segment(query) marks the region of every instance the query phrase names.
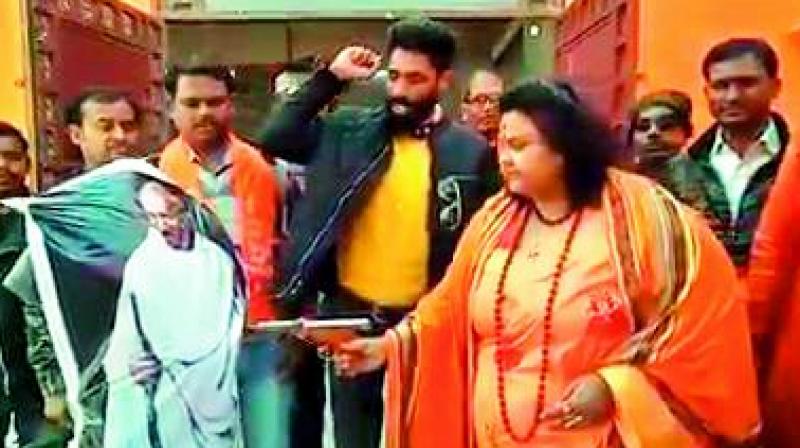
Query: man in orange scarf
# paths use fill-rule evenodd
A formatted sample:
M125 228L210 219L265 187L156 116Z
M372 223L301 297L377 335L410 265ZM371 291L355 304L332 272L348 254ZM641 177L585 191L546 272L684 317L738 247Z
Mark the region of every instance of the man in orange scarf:
M750 295L749 310L760 369L764 418L764 441L767 447L784 447L795 446L800 440L800 363L800 277L797 272L800 265L800 233L796 228L800 215L800 209L797 205L797 195L800 190L800 146L796 145L788 150L765 208L755 238L747 279Z

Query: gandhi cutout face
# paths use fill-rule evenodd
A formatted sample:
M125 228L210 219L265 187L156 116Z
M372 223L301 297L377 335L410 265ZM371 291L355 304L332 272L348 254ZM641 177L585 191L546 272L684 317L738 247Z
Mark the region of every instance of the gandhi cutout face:
M143 184L139 192L138 200L140 205L145 212L150 225L161 233L168 245L175 249L186 250L191 248L193 240L193 231L186 204L180 195L156 181L150 181Z

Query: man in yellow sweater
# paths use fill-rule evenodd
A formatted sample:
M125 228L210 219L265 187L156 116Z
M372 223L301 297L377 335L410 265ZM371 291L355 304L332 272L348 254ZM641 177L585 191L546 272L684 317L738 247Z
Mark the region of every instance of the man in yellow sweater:
M468 219L491 192L492 154L485 140L472 130L445 117L438 103L441 95L450 87L456 46L454 34L446 25L426 19L410 19L393 24L388 31L387 104L371 109L342 108L332 114L318 115L352 80L372 78L381 64L379 53L357 45L343 49L328 67L320 70L271 117L261 141L270 155L307 165L307 195L297 208L289 227L291 236L278 281L277 298L288 314L371 315L380 330L399 321L441 276L452 258L455 244ZM382 372L352 380L331 376L335 437L339 448L376 448L380 442L382 422ZM319 391L319 377L314 378L306 364L297 385L300 400L293 423L292 446L308 448L320 447L321 411L319 393L308 393L304 402L301 391Z

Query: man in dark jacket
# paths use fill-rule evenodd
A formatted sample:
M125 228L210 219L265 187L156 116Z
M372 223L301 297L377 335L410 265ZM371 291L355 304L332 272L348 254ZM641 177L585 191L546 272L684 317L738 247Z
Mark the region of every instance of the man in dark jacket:
M30 158L28 154L29 147L27 141L19 130L9 123L0 121L0 199L15 197L24 197L29 195L29 191L25 184L26 179L30 166Z
M438 99L450 87L456 43L452 31L443 24L425 19L413 19L395 23L388 31L388 72L386 105L375 109L342 109L323 118L317 114L342 91L348 81L371 78L380 66L380 55L364 47L349 47L342 50L328 67L319 71L272 117L261 141L273 156L307 165L307 197L299 204L290 227L291 235L283 266L277 296L286 308L294 312L319 301L318 314L370 315L381 330L398 322L426 291L441 278L452 257L459 236L470 217L491 193L491 153L486 141L475 132L444 117ZM380 441L382 422L382 373L351 380L331 376L335 436L339 447L376 448ZM293 446L319 447L319 435L308 432L311 425L299 425L316 440L293 440ZM318 403L297 413L319 415Z
M741 38L724 42L711 49L703 63L703 73L706 80L705 91L711 113L717 120L715 125L699 137L682 160L677 160L673 182L679 183L684 191L704 195L708 210L703 210L741 274L747 266L751 243L764 205L789 141L789 128L785 121L771 109L780 89L777 54L764 40ZM680 197L690 204L697 202L691 198Z
M463 95L461 107L462 120L486 138L492 148L496 150L499 131L500 116L499 105L499 99L504 90L504 81L499 73L489 70L476 70L471 76L467 89Z
M64 112L71 141L80 148L84 161L83 166L61 173L66 178L77 176L118 158L134 156L138 145L141 110L137 103L125 92L106 87L86 88L69 103ZM71 438L72 422L67 405L65 384L57 361L54 347L41 303L23 303L22 309L28 342L28 358L44 397L44 414L48 423L42 438L37 434L36 446L56 446L63 442L50 442L50 438ZM91 389L89 394L80 400L103 399L105 388L99 386ZM102 425L83 425L87 433L95 434L102 430ZM102 383L98 377L91 379ZM93 422L103 422L98 417Z
M18 298L2 285L2 281L13 266L25 245L23 227L23 217L0 204L0 446L6 436L10 421L10 413L14 414L14 426L20 445L32 442L44 421L43 410L43 398L35 376L27 357L27 342L22 308ZM8 123L0 122L0 199L14 197L29 196L29 192L25 185L25 178L30 167L30 161L27 151L29 146L20 131Z

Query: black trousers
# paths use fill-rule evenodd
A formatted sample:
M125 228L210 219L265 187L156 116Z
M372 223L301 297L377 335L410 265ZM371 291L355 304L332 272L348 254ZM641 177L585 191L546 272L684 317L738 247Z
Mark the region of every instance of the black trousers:
M0 386L0 436L5 437L10 423L10 413L14 414L14 426L21 446L34 440L44 424L43 411L43 398L36 378L27 357L27 339L24 331L25 327L24 318L19 300L0 286L0 352L6 372L8 389Z
M331 389L331 394L334 432L337 448L378 448L380 444L383 424L383 388L384 370L359 376L355 378L340 378L330 368L328 373ZM339 290L336 294L326 296L320 307L320 315L327 316L369 317L375 325L374 330L363 334L367 336L378 336L402 320L410 309L381 308L346 291Z
M294 355L298 357L297 362L293 369L291 380L294 384L295 396L289 412L290 424L289 444L291 448L322 448L324 425L325 390L324 385L324 365L315 348L308 346L296 346Z
M338 377L333 370L329 368L333 417L334 433L337 448L379 448L381 439L383 418L383 409L382 390L384 378L384 370L374 372L350 379Z

